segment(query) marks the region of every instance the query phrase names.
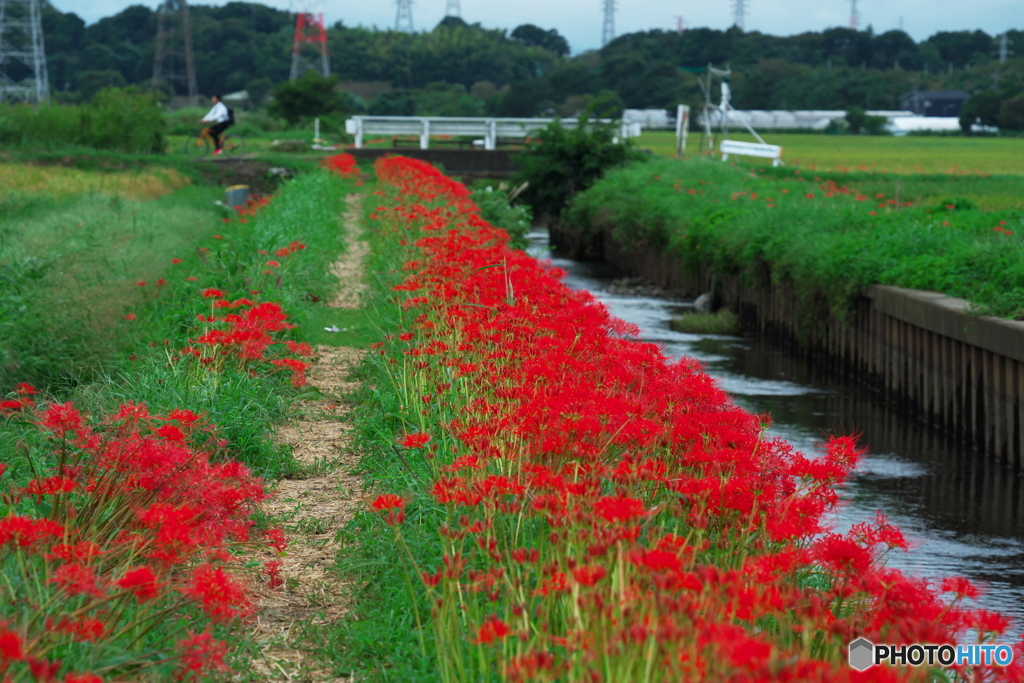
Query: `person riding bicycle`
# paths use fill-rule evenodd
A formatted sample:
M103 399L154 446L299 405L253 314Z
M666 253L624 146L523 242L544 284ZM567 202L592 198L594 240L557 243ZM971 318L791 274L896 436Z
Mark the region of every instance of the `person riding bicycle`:
M215 147L214 155L218 155L222 153L222 133L233 124L228 107L223 103L220 95L213 95L211 99L213 106L209 113L200 120L204 122L214 123L208 129L214 141Z

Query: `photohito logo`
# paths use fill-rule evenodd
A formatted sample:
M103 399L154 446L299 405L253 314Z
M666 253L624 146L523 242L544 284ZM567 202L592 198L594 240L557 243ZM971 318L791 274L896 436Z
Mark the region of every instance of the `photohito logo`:
M1007 666L1013 661L1014 653L1010 646L997 644L977 645L939 645L927 644L893 645L875 644L862 637L849 643L849 665L859 671L864 671L872 666L882 664L920 666L985 665Z

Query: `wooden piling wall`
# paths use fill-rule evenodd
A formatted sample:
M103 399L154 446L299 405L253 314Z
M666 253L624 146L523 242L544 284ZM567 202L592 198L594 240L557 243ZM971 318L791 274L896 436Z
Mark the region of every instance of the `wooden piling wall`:
M571 256L588 255L615 265L629 276L644 276L660 286L696 295L712 290L717 304L736 310L746 328L781 338L819 365L867 384L910 412L1020 470L1024 467L1024 323L967 314L968 302L936 293L876 285L869 289L844 321L827 315L824 304L814 311L799 308L797 295L790 287L766 282L760 286L748 286L738 276L711 272L688 273L681 260L664 249L650 246L625 250L606 233L592 237L584 246L556 226L552 228L552 245L567 247Z

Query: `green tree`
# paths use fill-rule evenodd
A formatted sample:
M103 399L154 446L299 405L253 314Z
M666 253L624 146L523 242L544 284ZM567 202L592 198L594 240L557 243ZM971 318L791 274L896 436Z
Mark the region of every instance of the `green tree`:
M849 127L849 132L853 134L857 134L863 131L868 116L862 108L854 106L849 109L846 114L845 119Z
M961 111L959 121L962 131L966 134L970 134L972 125L976 123L987 126L999 126L999 117L1002 101L998 92L992 91L985 91L974 95L966 101Z
M125 79L120 71L112 70L104 70L100 71L86 71L81 73L79 77L79 91L82 99L89 100L102 90L106 88L123 88L127 86Z
M274 88L274 82L268 78L258 78L250 81L246 84L245 89L249 94L252 105L257 107L262 105Z
M616 141L619 133L617 124L590 124L586 121L593 115L592 109L579 119L579 126L573 129L564 128L556 120L536 135L538 141L527 145L527 152L520 156L520 172L517 181L529 183L522 198L531 206L536 215L558 216L574 195L590 187L609 169L644 156L627 141Z
M567 40L554 29L545 30L532 24L524 24L515 28L510 35L512 39L524 45L535 46L548 50L562 56L568 55L570 50Z
M998 121L1000 127L1011 130L1024 130L1024 94L1020 96L1004 101L1000 109Z
M313 117L344 115L351 111L346 97L336 89L337 77L324 77L314 71L309 71L297 80L284 82L274 89L274 101L267 107L272 115L285 119L290 126L294 126L304 119Z

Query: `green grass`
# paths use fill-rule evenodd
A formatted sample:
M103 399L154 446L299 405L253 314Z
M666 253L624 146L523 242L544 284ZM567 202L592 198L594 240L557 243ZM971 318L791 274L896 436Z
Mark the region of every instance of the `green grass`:
M678 254L691 270L706 268L720 274L739 274L756 287L772 282L793 285L811 325L817 315L842 314L870 283L879 283L939 292L973 301L979 311L1009 317L1024 315L1024 214L1020 211L982 211L955 193L962 188L952 185L943 188L951 193L937 201L896 209L892 189L881 198L866 193L859 202L857 176L838 176L839 188L827 197L827 174L813 175L794 168L760 172L708 160L654 159L609 172L596 186L578 196L563 217L567 225L581 231L608 229L623 245L646 244Z
M153 201L126 200L117 195L89 194L58 199L26 193L8 193L0 197L0 218L0 358L0 391L21 380L46 385L72 386L95 377L108 362L120 343L126 310L159 293L152 286L140 287L135 283L172 277L171 258L187 256L197 242L213 234L223 213L213 204L222 194L215 188L188 187Z
M784 160L788 166L811 170L854 171L909 174L914 173L962 175L1024 175L1024 138L965 137L955 136L865 136L760 132L765 142L784 147ZM675 133L670 131L645 131L637 145L662 156L675 156ZM689 132L687 155L699 155L700 132ZM748 133L735 132L729 136L734 140L755 141ZM761 161L749 160L751 164L762 165Z
M308 310L296 321L298 325L297 333L303 340L315 345L355 347L353 348L365 348L378 339L379 335L373 321L363 309L349 309L333 308L325 305ZM339 328L339 332L329 332L325 328Z
M722 309L713 313L685 313L670 321L670 328L677 332L693 334L736 335L740 334L741 330L740 320L737 315L728 309Z

